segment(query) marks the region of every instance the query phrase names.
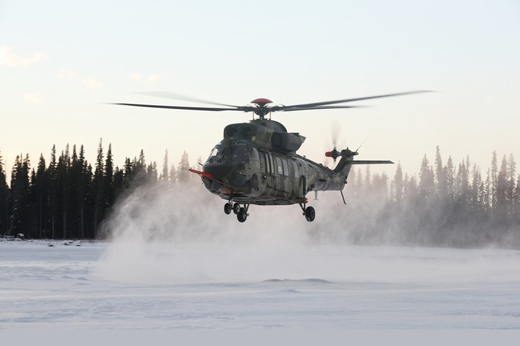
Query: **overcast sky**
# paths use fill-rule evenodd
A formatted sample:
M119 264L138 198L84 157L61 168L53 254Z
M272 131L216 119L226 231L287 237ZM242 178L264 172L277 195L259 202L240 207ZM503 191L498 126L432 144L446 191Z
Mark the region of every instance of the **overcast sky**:
M299 132L308 138L298 153L322 163L324 151L331 149L331 126L341 127L339 145L356 149L368 135L358 159L390 159L401 163L406 172L417 173L424 153L434 162L435 146L440 145L445 161L450 153L457 163L467 156L486 170L494 148L500 156L513 153L520 161L520 2L516 1L203 1L0 1L0 150L9 172L18 153L29 153L34 167L41 152L48 161L53 143L60 152L68 144L85 144L88 160L93 163L99 139L112 144L116 164L122 166L125 157L135 157L143 148L148 162L155 161L161 166L165 149L170 151L170 163L177 164L183 151L188 151L192 163L201 155L204 161L211 149L222 137L222 130L228 123L249 121L251 115L244 113L210 113L121 107L105 103L120 102L196 105L188 102L169 100L136 94L148 91L167 91L225 103L243 105L258 97L265 97L284 105L424 89L438 91L433 93L358 102L369 107L356 109L279 113L272 115L292 132ZM390 177L395 173L395 166L385 168Z

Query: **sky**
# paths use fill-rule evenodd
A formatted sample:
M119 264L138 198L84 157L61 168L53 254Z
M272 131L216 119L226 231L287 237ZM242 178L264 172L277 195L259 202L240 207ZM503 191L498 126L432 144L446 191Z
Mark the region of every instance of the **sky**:
M251 114L234 112L210 113L123 107L108 104L115 102L198 105L190 102L170 100L138 94L144 92L165 91L228 104L245 105L255 98L264 97L285 105L418 90L432 90L436 92L355 103L366 107L353 109L280 113L273 113L273 119L282 122L290 132L298 132L308 138L298 152L318 162L324 162L324 152L332 148L332 129L339 129L339 146L355 149L368 137L360 150L359 159L389 159L402 164L404 171L415 175L425 154L434 163L436 146L440 147L445 162L449 154L457 164L467 156L485 171L489 166L493 149L501 156L512 154L520 161L520 2L516 1L243 1L50 1L0 0L0 152L9 173L17 155L29 153L34 168L41 153L49 161L51 148L55 143L58 153L68 145L84 145L88 160L93 163L101 137L105 148L111 143L116 165L122 166L125 158L138 156L142 148L148 163L155 160L161 168L165 150L169 151L170 164L177 164L184 150L190 154L190 162L195 163L200 156L204 161L213 146L221 140L226 124L250 121ZM384 169L392 178L396 166L374 167L373 171Z

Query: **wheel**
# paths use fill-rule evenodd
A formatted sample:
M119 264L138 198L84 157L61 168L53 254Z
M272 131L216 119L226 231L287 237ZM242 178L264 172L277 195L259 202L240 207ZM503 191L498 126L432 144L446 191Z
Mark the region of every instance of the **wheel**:
M232 209L232 204L230 203L226 203L224 206L224 210L225 214L229 215L231 213Z
M305 210L305 217L307 221L312 222L315 218L315 209L312 207L307 207Z
M244 222L245 222L247 218L247 214L245 208L240 208L239 213L238 211L237 217L238 221L243 223Z
M241 209L239 204L237 203L236 202L233 206L233 212L236 214L238 214L240 210Z

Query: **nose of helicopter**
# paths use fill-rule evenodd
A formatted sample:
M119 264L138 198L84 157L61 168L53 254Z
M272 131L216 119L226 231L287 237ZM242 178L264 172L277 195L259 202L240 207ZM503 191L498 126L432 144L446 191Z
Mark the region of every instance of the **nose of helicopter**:
M214 162L210 163L208 162L203 165L203 171L210 174L216 179L221 180L226 177L231 173L233 166L231 163L223 162Z

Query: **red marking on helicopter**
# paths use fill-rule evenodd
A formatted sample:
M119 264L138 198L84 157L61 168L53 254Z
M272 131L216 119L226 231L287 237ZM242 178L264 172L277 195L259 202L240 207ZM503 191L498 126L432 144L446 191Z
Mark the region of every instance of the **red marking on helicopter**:
M202 178L204 177L212 180L221 184L225 186L229 186L228 185L217 179L213 178L213 175L207 172L198 171L193 169L189 169L190 172L197 174Z
M206 172L198 171L193 169L189 169L190 172L203 176L204 176L208 178L212 178L214 176L211 174Z

